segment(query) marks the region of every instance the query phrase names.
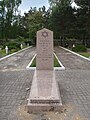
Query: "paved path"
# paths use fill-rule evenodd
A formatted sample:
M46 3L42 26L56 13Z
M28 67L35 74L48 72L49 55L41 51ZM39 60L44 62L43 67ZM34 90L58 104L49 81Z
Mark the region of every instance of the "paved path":
M56 80L58 81L62 99L63 105L67 105L71 106L71 110L70 111L67 107L67 111L63 120L79 120L74 118L77 118L77 116L81 116L83 118L87 118L85 119L78 119L81 120L90 120L90 62L89 62L58 47L59 48L55 48L55 51L59 58L66 68L66 70L64 71L56 71ZM35 48L31 48L25 51L0 62L0 120L22 120L26 120L25 116L21 119L21 117L18 117L17 113L20 106L26 105L27 101L26 101L29 95L29 90L26 89L29 88L30 88L34 71L26 70L26 67L30 61L32 57L35 53ZM57 119L54 120L61 120L61 118ZM22 116L21 113L20 116ZM36 119L31 119L34 120ZM37 119L40 120L42 119Z
M60 89L62 100L64 104L69 104L75 107L73 108L76 110L74 114L78 113L79 115L83 116L89 120L90 120L90 61L88 61L67 51L59 47L57 47L56 46L55 51L58 57L61 61L62 63L66 68L66 70L64 71L56 71L56 77L59 83ZM70 117L65 120L73 120ZM73 116L72 113L71 116Z
M35 54L35 48L31 48L29 49L28 49L15 55L3 60L3 61L0 62L0 70L15 70L18 69L16 70L25 69L27 65L28 65L30 61Z
M55 51L58 57L62 63L65 67L65 68L69 70L70 69L74 69L75 70L79 69L84 70L90 70L90 62L82 58L67 51L59 47L57 47L56 46Z

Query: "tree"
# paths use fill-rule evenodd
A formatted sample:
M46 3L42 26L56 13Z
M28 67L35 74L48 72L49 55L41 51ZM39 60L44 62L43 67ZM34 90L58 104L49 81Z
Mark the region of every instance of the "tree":
M16 12L17 14L18 12L18 8L21 3L21 0L1 0L0 3L0 19L1 23L0 21L1 24L0 25L2 29L1 30L1 35L2 33L1 38L3 39L4 38L8 39L6 38L11 38L12 34L11 33L13 32L11 32L13 28L13 23L16 22L17 18Z
M21 16L19 22L18 31L18 35L23 37L24 38L29 38L29 31L28 33L29 29L28 25L29 27L28 22L28 14L26 13L25 12L24 16Z
M10 38L11 34L11 29L12 31L13 22L15 21L15 17L17 21L16 11L17 12L18 12L18 8L21 3L21 0L6 0L5 3L7 5L5 5L7 13L6 14L6 37L9 38ZM7 30L8 30L8 31L7 32Z
M52 7L58 4L61 4L63 6L64 5L65 6L70 5L71 0L49 0L50 6Z
M34 39L36 35L36 32L40 29L42 28L42 12L38 11L33 12L30 16L29 14L28 20L29 28L29 35L31 39Z
M5 1L3 0L4 1L0 1L0 29L1 27L0 31L1 35L0 33L0 38L4 38L4 34L5 30L4 32L5 24L5 19L4 21L5 13Z
M26 17L28 25L27 24L29 31L29 37L32 39L34 39L36 35L36 32L44 27L48 27L48 21L50 13L50 12L48 9L47 12L45 6L42 7L38 9L40 10L35 9L37 8L32 8L31 6L31 8L27 14L26 13Z
M72 29L73 24L75 20L74 13L73 15L74 12L74 8L73 10L69 3L68 1L67 3L67 0L63 1L62 1L56 5L52 7L51 22L53 23L51 25L53 30L55 34L56 39L57 38L60 38L61 35L63 37L69 34L70 29Z
M86 44L86 39L89 39L90 37L90 1L88 0L75 0L75 2L76 2L79 7L80 5L80 9L78 10L77 17L78 21L81 25L81 27L79 27L82 34L83 45L84 44Z

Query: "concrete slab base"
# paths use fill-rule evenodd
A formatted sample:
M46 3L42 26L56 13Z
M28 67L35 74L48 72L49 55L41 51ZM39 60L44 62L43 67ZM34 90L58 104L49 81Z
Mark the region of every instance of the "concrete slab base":
M59 108L62 104L62 103L59 90L58 85L55 78L55 71L53 70L35 70L35 72L33 78L31 89L29 98L27 106L27 111L30 112L48 111L55 110L53 109L57 110L59 109Z
M62 105L63 104L33 104L31 103L27 105L27 112L30 113L40 112L51 111L59 111Z

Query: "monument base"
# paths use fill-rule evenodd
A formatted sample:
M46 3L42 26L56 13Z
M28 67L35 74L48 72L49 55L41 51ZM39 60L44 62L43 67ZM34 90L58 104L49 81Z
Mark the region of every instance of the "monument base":
M28 103L27 108L27 112L30 113L40 112L53 111L59 111L62 105L63 104L36 104Z
M55 71L53 70L35 70L35 72L33 78L31 89L31 90L27 106L27 111L31 113L31 112L35 112L46 111L59 110L61 105L62 105L60 94L59 90L58 85L55 79Z

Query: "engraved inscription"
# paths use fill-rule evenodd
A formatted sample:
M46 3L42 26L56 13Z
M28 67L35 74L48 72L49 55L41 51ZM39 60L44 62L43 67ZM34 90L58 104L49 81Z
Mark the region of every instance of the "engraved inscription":
M53 69L53 36L52 31L50 31L46 29L43 29L37 33L37 50L36 65L37 70L38 69L43 69L41 70L45 69L50 70L48 69Z

